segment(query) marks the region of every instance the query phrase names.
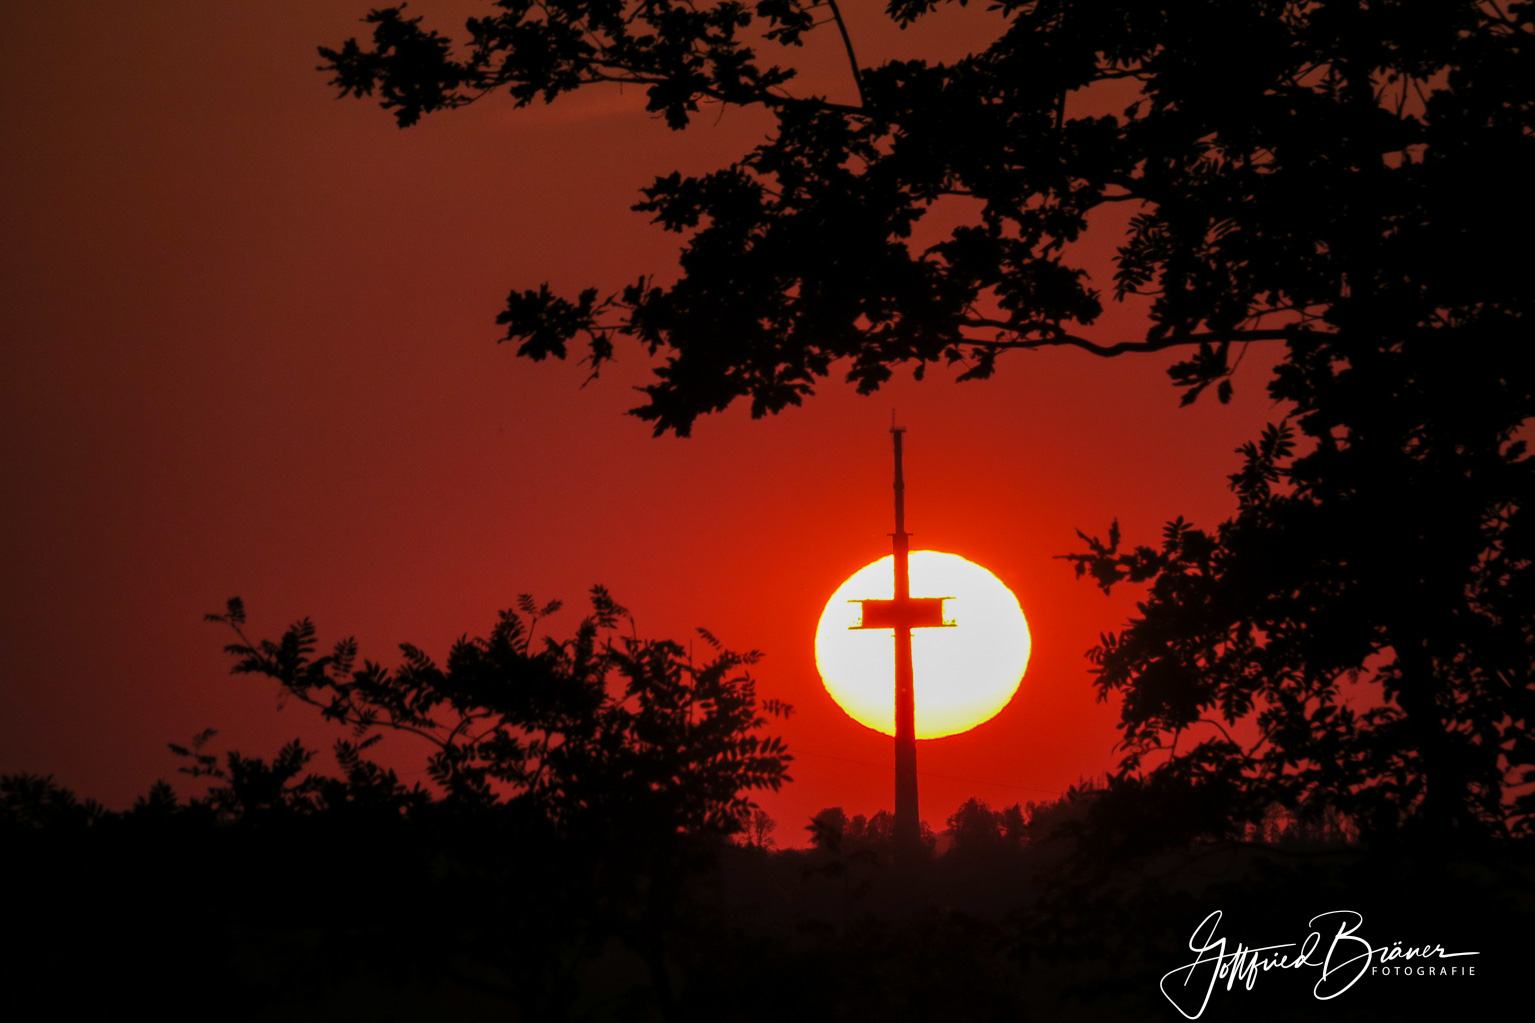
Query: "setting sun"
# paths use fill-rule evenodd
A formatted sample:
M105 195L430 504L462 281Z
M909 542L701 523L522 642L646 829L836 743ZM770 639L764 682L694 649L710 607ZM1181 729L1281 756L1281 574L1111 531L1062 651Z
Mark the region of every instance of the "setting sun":
M987 570L953 554L916 550L909 555L912 597L944 597L944 618L955 627L913 629L912 642L917 738L936 738L964 732L995 716L1016 693L1030 654L1030 638L1025 618L1013 593ZM816 632L816 661L826 688L840 707L861 724L887 734L894 734L894 658L892 629L852 629L860 621L862 599L893 597L893 559L888 556L861 569L840 586L825 606Z

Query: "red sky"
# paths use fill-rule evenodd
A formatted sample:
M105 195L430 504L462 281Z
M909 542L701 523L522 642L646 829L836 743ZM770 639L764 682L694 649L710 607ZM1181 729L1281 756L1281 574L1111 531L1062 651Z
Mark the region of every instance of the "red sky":
M483 633L520 592L568 602L549 628L568 633L595 582L631 608L643 635L684 637L704 625L732 647L762 649L758 689L797 708L780 730L796 755L791 786L760 801L780 822L780 844L799 844L805 819L825 805L866 813L891 806L891 741L847 719L819 686L811 643L822 604L846 575L888 552L890 409L907 425L908 524L916 547L952 551L987 566L1015 591L1032 625L1034 654L1020 694L998 718L963 736L919 744L923 816L935 825L972 794L997 805L1047 797L1114 764L1116 707L1097 702L1082 653L1134 609L1130 593L1107 598L1053 557L1118 516L1129 539L1151 541L1175 514L1211 525L1235 506L1224 485L1238 445L1279 414L1262 391L1271 357L1245 362L1233 404L1179 409L1163 356L1102 360L1074 350L1014 355L991 381L958 385L943 371L862 398L834 380L801 409L754 423L742 409L699 422L692 439L651 439L647 425L624 415L647 364L636 349L584 390L579 366L529 364L496 342L494 318L510 288L618 286L644 273L672 274L677 243L628 209L655 173L712 170L760 139L767 122L744 110L709 111L685 134L648 116L638 92L583 95L524 112L492 99L401 132L376 105L333 99L314 49L359 33L367 3L206 4L189 1L148 5L7 5L0 9L0 292L0 467L0 772L37 771L119 808L177 767L165 744L215 726L221 747L268 756L292 736L327 741L304 707L282 710L269 683L227 675L226 635L200 619L238 593L262 636L310 615L325 642L353 633L369 656L392 663L397 642L409 640L441 656L457 635ZM987 37L991 16L973 9L896 33L871 1L847 5L862 60L954 56ZM814 91L851 89L835 47L805 54ZM411 8L451 32L472 6L421 2ZM1107 316L1098 338L1135 327L1132 309Z

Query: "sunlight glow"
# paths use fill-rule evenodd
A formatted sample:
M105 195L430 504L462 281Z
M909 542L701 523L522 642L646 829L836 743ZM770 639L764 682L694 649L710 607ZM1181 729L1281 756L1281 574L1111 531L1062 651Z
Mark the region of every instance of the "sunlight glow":
M998 714L1017 691L1031 651L1027 622L1013 593L987 570L956 555L930 551L914 551L909 558L912 597L945 597L945 618L956 627L915 629L912 638L916 732L918 739L937 738L969 730ZM894 654L893 629L850 630L860 620L861 606L852 600L893 597L893 558L888 556L857 571L831 596L819 621L815 643L817 664L826 688L838 705L859 723L886 734L894 734Z

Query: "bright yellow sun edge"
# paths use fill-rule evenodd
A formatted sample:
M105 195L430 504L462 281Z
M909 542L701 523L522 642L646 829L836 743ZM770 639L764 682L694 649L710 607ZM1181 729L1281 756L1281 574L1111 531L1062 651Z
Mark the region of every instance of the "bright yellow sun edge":
M919 739L938 738L966 731L994 717L1013 698L1025 671L1031 647L1027 621L1013 593L989 571L958 556L934 551L914 551L908 556L912 597L945 597L945 619L955 627L914 629L912 641L916 735ZM893 629L850 630L861 617L860 599L893 597L893 558L888 556L861 569L841 585L828 602L818 624L815 643L817 665L826 688L838 705L859 723L888 735L894 735L894 654Z

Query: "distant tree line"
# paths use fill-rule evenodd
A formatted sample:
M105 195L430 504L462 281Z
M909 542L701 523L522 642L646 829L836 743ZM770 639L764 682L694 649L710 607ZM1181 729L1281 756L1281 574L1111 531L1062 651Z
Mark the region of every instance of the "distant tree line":
M941 838L949 852L966 853L979 850L1021 849L1036 843L1087 840L1091 849L1094 836L1090 825L1102 822L1098 803L1110 789L1108 781L1083 781L1055 799L1020 802L995 810L987 801L971 796L946 818L944 830L937 832L924 820L920 827L928 850L936 850ZM1279 848L1307 845L1341 849L1358 843L1358 827L1336 810L1317 819L1296 815L1277 803L1270 806L1260 819L1233 837L1239 841ZM828 807L815 814L806 827L812 847L834 851L857 849L889 854L893 851L893 814L886 810L849 816L842 807ZM769 831L777 824L759 810Z

